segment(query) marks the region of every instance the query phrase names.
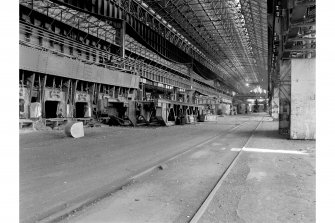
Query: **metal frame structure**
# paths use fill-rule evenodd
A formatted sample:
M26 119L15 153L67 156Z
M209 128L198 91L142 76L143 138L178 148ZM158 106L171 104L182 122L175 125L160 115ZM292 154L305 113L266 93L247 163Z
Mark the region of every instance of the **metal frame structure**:
M157 76L163 76L159 79L169 84L184 88L189 88L184 78L189 79L189 73L188 69L185 65L171 62L161 57L152 51L145 47L128 35L126 35L125 47L127 51L127 56L123 58L111 53L106 49L101 50L98 46L100 40L104 40L112 44L117 45L117 30L111 25L105 21L95 17L89 14L78 11L65 6L59 5L48 0L36 1L21 1L20 3L24 6L37 11L53 19L46 29L51 30L52 23L57 20L67 24L76 29L81 30L87 34L85 38L79 39L79 45L75 41L59 36L50 33L43 36L49 36L48 38L53 41L64 46L67 45L71 47L79 47L83 53L97 52L101 57L106 58L113 57L114 60L107 64L100 64L109 68L132 73L136 72L146 78L150 73L160 74ZM210 95L217 93L223 93L230 94L229 90L226 88L220 90L216 88L200 76L193 72L194 78L197 82L194 87L205 92ZM90 35L96 36L99 40L94 45L90 46L85 45L86 39ZM24 32L28 33L32 28L27 25L20 24L20 28L25 29ZM71 31L65 34L65 37L69 36ZM30 35L40 35L36 33L30 33ZM185 78L179 77L181 74Z
M64 0L62 1L52 0L52 2L74 8L80 11L85 11L86 13L95 15L95 16L107 21L112 21L117 23L121 20L127 21L127 32L135 38L142 40L142 44L158 53L161 56L176 62L190 64L194 60L199 63L199 65L204 72L198 71L198 74L203 75L207 78L217 78L215 72L219 72L214 63L207 58L202 52L193 46L180 34L170 25L145 4L141 1L129 0L122 0L106 1L102 0L94 1L87 0L89 1ZM224 85L229 85L229 82L225 82ZM231 85L229 89L235 89Z
M140 0L48 0L62 8L68 7L67 11L72 12L76 11L80 14L86 14L85 21L89 23L79 27L98 35L106 34L107 27L118 28L123 20L127 23L126 33L141 44L168 61L191 65L196 73L206 79L216 80L230 93L234 92L246 93L250 91L246 83L257 85L266 83L267 55L267 31L265 27L266 21L266 0L252 0L230 0L226 1L218 0L180 0L176 1L160 0L156 1ZM41 0L21 0L20 3L32 6ZM117 31L109 36L117 44L118 33ZM57 12L58 16L63 17L62 12Z
M279 115L279 131L283 134L290 134L291 122L291 109L297 106L299 100L291 101L293 94L291 91L296 80L292 79L298 72L291 68L291 59L308 59L304 62L308 63L313 60L308 61L316 56L316 0L274 0L268 2L268 12L269 18L268 27L270 32L268 49L269 67L269 89L268 93L269 103L271 105L270 113L276 117ZM304 103L310 103L307 99ZM299 111L302 109L299 106ZM310 112L313 112L312 107Z
M271 8L269 8L269 17L271 21L269 20L268 26L271 33L269 36L268 52L269 66L269 93L270 99L273 94L273 89L278 86L280 79L279 71L280 65L280 61L284 60L288 60L292 58L312 58L316 56L316 0L275 0L271 2Z
M248 74L242 73L238 79L232 75L238 71L235 69L240 69L244 67L244 63L237 67L231 64L222 66L212 59L211 56L203 52L195 46L181 34L163 17L159 11L155 12L150 6L143 1L135 0L128 0L106 1L102 0L92 1L87 1L65 0L61 1L51 0L54 2L64 5L75 7L90 14L94 14L95 16L99 16L104 19L125 20L127 23L127 27L131 27L140 37L162 56L166 56L167 58L181 62L192 63L192 57L194 61L194 64L198 63L198 66L202 66L197 70L197 74L214 72L205 78L216 78L232 90L238 91L237 90L244 87L239 81L243 76L248 76ZM221 17L221 22L226 18ZM230 39L234 39L234 35L232 35ZM216 48L217 44L212 47ZM205 1L207 5L210 3ZM210 72L207 72L207 68Z
M267 83L267 38L267 6L265 0L259 0L255 1L245 0L238 1L204 0L155 1L143 0L151 7L169 23L185 36L208 57L215 61L217 68L230 78L233 83L238 85L243 92L250 90L243 84L247 83L260 84L265 88Z

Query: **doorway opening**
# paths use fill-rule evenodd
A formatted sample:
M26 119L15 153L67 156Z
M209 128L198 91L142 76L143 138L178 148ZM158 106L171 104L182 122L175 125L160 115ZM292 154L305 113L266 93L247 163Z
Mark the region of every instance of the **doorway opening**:
M77 118L84 118L85 116L86 111L88 108L87 102L76 102L75 106L76 112L75 111L76 117Z
M168 121L175 121L175 117L174 110L173 108L170 108L170 111L168 117Z
M57 101L45 101L45 117L48 118L56 118L57 116L57 110L59 102Z

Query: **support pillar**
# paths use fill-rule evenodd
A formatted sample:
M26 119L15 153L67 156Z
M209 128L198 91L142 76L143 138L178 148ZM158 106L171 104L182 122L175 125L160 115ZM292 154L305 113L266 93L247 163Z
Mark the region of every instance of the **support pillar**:
M45 118L45 90L47 79L47 75L45 75L42 80L42 85L41 96L41 100L42 114L42 118Z
M290 123L291 91L291 60L282 60L284 61L280 61L280 65L279 86L279 129L280 133L287 135L289 134L290 128Z
M187 93L185 93L187 92L183 93L183 102L186 103L187 103Z
M72 117L72 89L71 91L72 87L72 81L69 79L65 85L66 91L65 101L66 105L66 113L65 117L67 118Z
M316 68L316 59L314 58L312 59L292 59L291 70L291 78L292 76L291 87L292 94L291 103L291 116L290 139L316 139L316 88L316 74L315 76Z
M189 101L187 102L192 103L193 103L194 99L193 100L194 96L193 83L194 79L193 81L192 65L192 63L189 67L188 65L188 73L190 77L190 91L188 91Z
M31 77L29 79L30 84L29 85L29 94L28 109L28 117L31 118L31 104L34 87L35 79L35 73L33 73Z
M274 121L278 121L279 119L279 89L278 87L274 87L273 90L273 96L271 102L271 115Z
M177 87L173 87L173 95L172 100L176 101L179 99L177 97L178 91Z
M119 49L119 56L123 58L125 57L125 45L126 27L126 21L120 21L122 22L117 22L113 23L114 28L116 28L116 44L118 44L120 48Z

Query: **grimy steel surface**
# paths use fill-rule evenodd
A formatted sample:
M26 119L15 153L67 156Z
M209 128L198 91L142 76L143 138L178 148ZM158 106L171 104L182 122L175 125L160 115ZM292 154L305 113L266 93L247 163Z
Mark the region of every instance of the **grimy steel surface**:
M231 96L233 88L229 88L231 83L221 81L219 86L214 85L214 80L205 80L211 78L217 79L213 64L207 69L204 68L209 65L204 58L200 58L194 53L190 56L182 56L181 58L189 60L185 63L176 62L167 56L149 46L150 43L155 43L155 41L145 41L133 30L128 28L126 33L125 40L126 57L97 48L97 46L90 46L84 43L87 36L83 37L82 41L74 41L66 36L59 35L39 28L39 32L35 32L36 26L32 27L31 18L24 18L20 23L20 32L26 33L38 38L47 38L60 44L80 47L83 53L95 51L104 57L113 58L114 63L109 63L108 66L116 70L132 73L136 70L142 77L151 79L149 74L153 73L168 79L170 83L176 81L175 85L185 88L189 88L185 83L185 78L189 79L190 73L188 68L192 61L193 65L192 77L194 81L194 88L199 89L209 95L212 95L220 92ZM37 16L42 20L50 21L51 24L59 25L64 24L98 38L107 42L117 48L120 47L119 38L120 31L117 27L118 22L113 20L118 14L114 14L109 11L110 20L91 14L86 11L82 11L76 7L68 5L65 6L54 3L49 0L37 0L33 1L20 1L20 13ZM159 49L162 50L168 49L171 54L178 54L183 50L178 48L174 49L163 41L176 42L180 43L180 37L176 38L172 35L174 29L164 26L164 40L160 42ZM146 29L150 29L150 24L143 26L142 20L130 20L135 24L136 28L140 27L139 34L144 36L149 35ZM21 34L20 44L36 47L30 43ZM135 14L146 18L150 21L150 16L146 16L149 12L145 10L142 14L139 7L139 15ZM152 30L152 34L159 35ZM99 65L106 66L104 63ZM191 56L195 57L192 60ZM148 13L143 15L144 12Z

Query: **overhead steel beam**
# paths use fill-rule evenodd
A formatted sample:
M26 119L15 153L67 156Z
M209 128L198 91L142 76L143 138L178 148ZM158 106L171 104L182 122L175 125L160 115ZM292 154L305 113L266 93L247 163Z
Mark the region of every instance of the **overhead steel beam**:
M295 37L293 38L289 38L285 41L287 42L300 41L312 41L317 39L315 38L303 38Z
M189 63L194 59L200 61L198 65L208 72L200 74L203 75L209 74L208 78L214 78L215 75L219 77L221 76L220 72L215 66L210 60L185 39L179 34L161 20L152 12L145 8L140 2L133 0L121 0L117 1L97 0L88 0L84 1L74 0L49 0L58 4L64 5L109 21L113 21L116 23L123 20L127 21L127 34L138 39L144 45L153 50L166 59L181 63ZM140 11L144 12L144 17L140 17ZM236 90L234 86L231 86L231 89Z

